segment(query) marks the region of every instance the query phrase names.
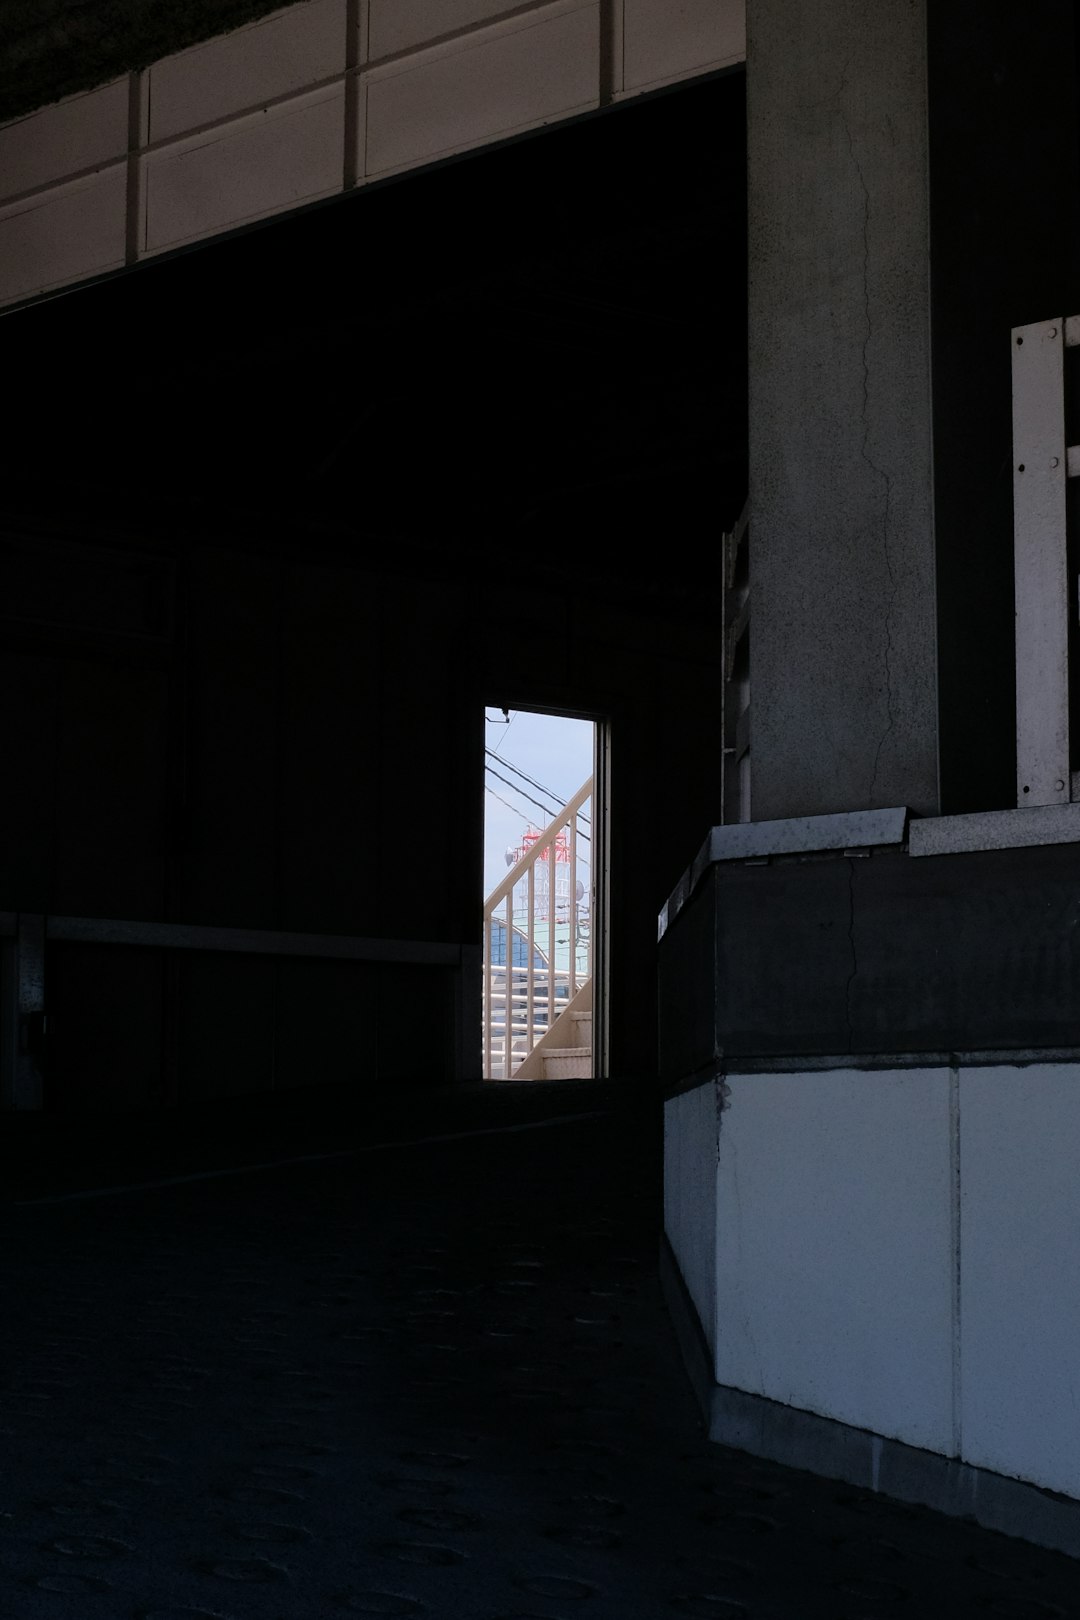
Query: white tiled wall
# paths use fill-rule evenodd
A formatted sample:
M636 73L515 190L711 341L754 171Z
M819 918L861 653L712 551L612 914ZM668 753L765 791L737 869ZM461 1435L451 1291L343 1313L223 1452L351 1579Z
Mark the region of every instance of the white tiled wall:
M962 1164L961 1343L961 1414L964 1456L970 1461L1080 1498L1080 1071L1073 1065L1036 1065L1026 1068L973 1068L960 1074Z
M729 1075L730 1100L717 1133L711 1082L666 1104L665 1226L707 1333L714 1324L716 1382L1080 1498L1080 1064L988 1067ZM715 1284L701 1279L714 1254ZM702 1173L716 1153L714 1174Z
M729 1076L730 1098L718 1140L717 1381L938 1452L952 1446L952 1382L953 1288L948 1069L864 1073L844 1070L811 1074Z
M270 17L160 61L145 71L0 126L0 306L118 268L129 257L153 255L388 175L598 107L604 80L615 100L742 60L744 0L602 0L611 13L609 60L602 63L599 0L360 0L357 35L350 48L346 0L301 0ZM137 154L128 186L128 149Z

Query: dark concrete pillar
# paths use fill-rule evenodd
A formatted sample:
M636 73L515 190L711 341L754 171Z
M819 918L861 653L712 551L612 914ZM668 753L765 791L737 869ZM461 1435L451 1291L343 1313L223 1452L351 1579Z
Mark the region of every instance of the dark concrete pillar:
M929 225L925 0L748 0L749 275L752 758L751 816L756 820L903 804L925 814L939 809L930 390Z

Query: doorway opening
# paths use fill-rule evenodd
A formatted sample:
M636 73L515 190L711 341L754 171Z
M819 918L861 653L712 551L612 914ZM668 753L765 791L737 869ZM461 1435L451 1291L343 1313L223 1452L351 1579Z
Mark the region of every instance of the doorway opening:
M594 717L532 709L488 706L485 710L484 781L484 891L482 957L482 1052L484 1080L523 1081L601 1077L606 1073L607 1001L605 990L607 918L608 737L606 724Z

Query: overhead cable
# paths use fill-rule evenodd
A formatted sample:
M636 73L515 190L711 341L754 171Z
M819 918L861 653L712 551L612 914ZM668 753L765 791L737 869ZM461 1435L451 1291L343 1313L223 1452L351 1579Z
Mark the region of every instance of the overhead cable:
M484 767L487 771L544 813L547 823L554 821L559 812L550 810L547 806L529 795L514 782L503 776L489 764ZM591 842L589 835L582 831L579 835L587 842ZM499 763L507 763L501 759Z
M504 757L498 755L488 748L484 750L490 757L498 759L500 764L510 769L530 785L554 800L558 801L559 796L548 787L538 782L517 766ZM587 825L591 825L590 818L580 809L577 813L579 817Z

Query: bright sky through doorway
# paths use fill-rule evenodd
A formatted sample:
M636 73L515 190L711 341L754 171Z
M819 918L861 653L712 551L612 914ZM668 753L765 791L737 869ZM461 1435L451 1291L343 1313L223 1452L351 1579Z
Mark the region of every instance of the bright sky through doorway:
M530 826L541 830L593 772L593 722L555 715L510 710L508 723L501 710L490 705L485 712L485 785L484 890L485 898L505 875L508 868L506 850L520 846L522 835ZM581 859L588 860L589 845L580 850Z

